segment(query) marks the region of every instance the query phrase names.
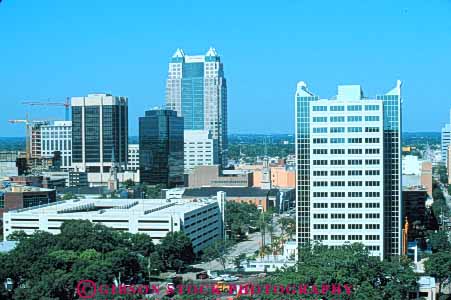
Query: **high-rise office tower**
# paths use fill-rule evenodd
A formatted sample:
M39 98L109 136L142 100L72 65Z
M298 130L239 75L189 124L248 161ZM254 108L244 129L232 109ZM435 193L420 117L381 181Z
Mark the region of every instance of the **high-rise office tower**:
M297 242L301 244L315 240L319 240L330 246L342 245L346 242L359 242L364 244L373 255L382 257L401 253L401 145L401 84L399 80L396 87L384 95L372 99L365 97L359 85L338 86L338 96L331 99L321 99L308 90L306 84L302 82L298 83L295 99L296 113L296 124L297 190Z
M52 123L54 124L41 125L40 129L41 133L41 157L53 157L55 152L58 151L61 153L61 168L65 170L71 170L72 154L72 121L56 121Z
M88 173L88 182L92 185L104 184L108 182L111 166L116 166L121 170L125 169L127 164L128 140L128 101L126 97L113 96L109 94L90 94L86 97L74 97L71 99L72 113L72 166L76 170Z
M139 118L139 158L140 182L151 185L162 184L169 188L177 186L182 186L184 182L184 148L183 117L179 117L175 111L163 109L157 109L144 112L145 116Z
M223 65L215 49L210 48L205 55L191 56L185 55L182 49L178 49L172 57L169 66L169 70L166 88L166 104L168 109L177 111L178 115L184 117L184 126L185 130L209 130L212 134L213 139L218 139L218 153L220 162L224 167L227 163L227 87L224 75Z

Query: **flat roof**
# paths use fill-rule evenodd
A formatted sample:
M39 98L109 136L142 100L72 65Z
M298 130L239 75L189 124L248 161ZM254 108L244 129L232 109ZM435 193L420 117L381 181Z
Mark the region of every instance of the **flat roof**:
M216 199L178 199L174 200L158 199L76 199L56 202L49 204L27 208L20 209L8 212L9 214L38 215L48 214L49 215L57 215L67 217L72 215L81 214L85 217L123 216L128 215L152 217L165 217L177 214L187 213L199 208L216 202Z

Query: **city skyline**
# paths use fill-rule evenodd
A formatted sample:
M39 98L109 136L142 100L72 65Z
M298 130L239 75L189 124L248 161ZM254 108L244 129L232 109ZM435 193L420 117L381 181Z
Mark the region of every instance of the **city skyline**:
M335 83L346 84L360 83L366 87L365 94L375 94L378 87L387 85L397 79L402 79L404 83L405 131L440 131L448 117L444 107L451 96L446 84L446 70L451 69L451 62L447 54L451 48L449 34L451 27L451 3L442 1L432 5L417 1L380 2L364 5L356 1L341 3L288 3L277 6L259 6L242 2L238 13L233 1L222 5L220 10L208 10L207 2L200 1L189 5L179 2L174 11L169 3L138 1L128 7L117 1L77 1L76 6L72 3L56 3L46 0L35 3L21 3L14 1L4 1L0 7L0 25L3 30L3 41L8 45L0 58L0 100L12 104L8 114L0 116L0 136L23 136L23 127L8 124L7 120L12 118L23 119L27 110L32 118L46 117L63 120L64 110L56 108L28 107L19 104L27 100L63 100L67 97L103 92L130 98L130 135L137 135L138 129L137 121L142 112L165 102L165 83L168 59L178 47L189 53L203 53L210 47L215 47L225 62L228 82L229 133L293 133L291 87L301 80L307 80L313 89L324 91L324 97L333 97ZM314 17L319 9L323 15L319 20ZM72 15L77 17L77 22L67 22ZM249 112L258 117L248 122ZM433 41L441 46L431 47ZM171 17L171 23L166 23L167 17Z

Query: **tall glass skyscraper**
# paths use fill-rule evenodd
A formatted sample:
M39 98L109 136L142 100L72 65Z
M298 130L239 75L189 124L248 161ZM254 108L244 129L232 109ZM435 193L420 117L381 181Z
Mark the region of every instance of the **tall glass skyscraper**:
M224 76L223 65L218 54L214 48L210 48L205 55L191 56L185 55L182 49L178 49L172 57L169 64L169 69L166 90L166 104L167 108L175 111L184 118L184 130L208 130L212 133L212 138L218 140L218 154L220 163L224 166L227 164L227 89L226 80Z
M108 94L90 94L86 97L74 97L71 99L72 113L72 166L76 170L88 173L88 181L93 185L106 183L109 178L110 169L113 165L117 166L121 169L125 169L127 164L128 144L128 99L125 97L119 97Z
M295 96L296 116L297 200L297 235L298 243L303 244L315 240L330 246L337 246L349 242L359 242L364 244L372 255L381 257L401 254L401 230L402 226L401 187L401 84L399 80L396 87L384 95L372 99L365 97L360 86L356 85L339 86L337 96L331 99L321 99L308 90L306 84L302 82L298 84Z
M176 112L171 110L166 110L157 109L146 111L145 116L139 118L139 156L140 182L151 185L162 184L169 188L177 186L182 186L184 182L184 141L183 118L178 116Z

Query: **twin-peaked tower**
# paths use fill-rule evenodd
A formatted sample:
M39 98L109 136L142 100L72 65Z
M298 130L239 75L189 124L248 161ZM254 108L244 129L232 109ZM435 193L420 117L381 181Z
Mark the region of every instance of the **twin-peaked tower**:
M218 154L219 161L224 167L227 163L227 89L226 80L224 76L223 65L218 54L214 48L210 48L205 55L191 56L185 55L182 49L178 49L172 57L169 64L169 69L166 90L166 107L177 112L178 115L184 117L184 130L208 130L212 133L212 138L218 141L216 150Z
M321 99L308 90L304 82L299 82L295 93L297 177L297 243L304 244L316 239L329 246L338 246L348 242L359 242L364 244L372 255L381 257L401 254L401 231L402 227L401 186L401 82L398 80L396 87L384 95L371 99L365 97L359 85L338 86L338 96L331 99Z

